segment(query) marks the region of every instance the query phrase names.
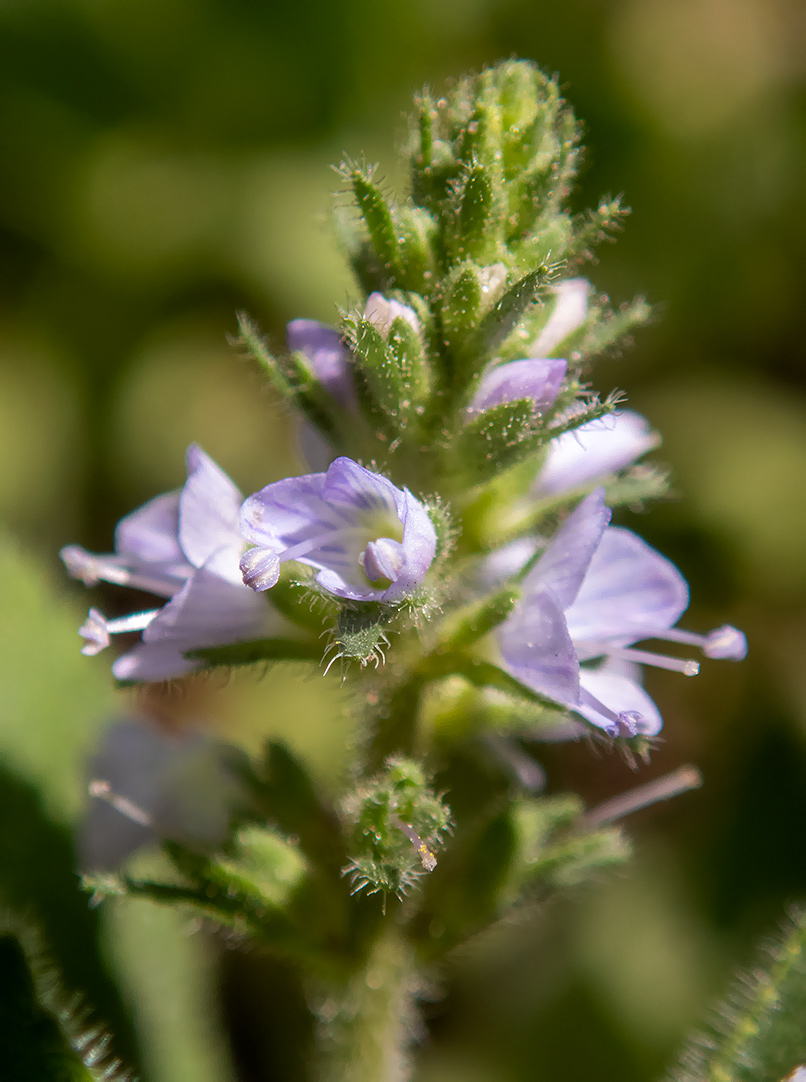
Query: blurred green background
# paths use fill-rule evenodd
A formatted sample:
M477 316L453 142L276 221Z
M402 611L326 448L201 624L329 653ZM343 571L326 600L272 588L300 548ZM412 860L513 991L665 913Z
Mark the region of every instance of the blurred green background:
M705 789L631 819L638 856L628 869L541 915L472 943L441 975L442 987L428 1005L420 1073L423 1082L645 1082L657 1078L686 1034L793 901L806 895L806 721L804 322L799 277L806 248L803 9L793 0L413 0L403 5L354 0L289 4L262 0L0 0L0 507L7 531L0 547L2 718L0 726L0 902L37 922L68 983L117 1031L117 1045L149 1082L301 1080L308 1029L299 988L285 967L211 943L175 915L134 903L89 911L71 873L70 828L82 804L83 756L116 708L105 659L81 659L75 629L91 598L67 582L54 555L66 541L108 551L116 519L155 493L182 483L184 447L197 439L248 492L297 468L288 422L250 366L227 346L236 309L246 308L278 342L286 320L299 316L328 320L354 292L327 225L333 164L344 151L378 161L392 184L401 184L393 150L412 91L512 54L534 59L560 79L585 128L589 150L577 197L579 207L621 190L634 211L624 234L587 273L617 304L644 292L660 317L623 357L601 363L593 379L601 391L620 386L665 436L656 458L672 467L677 500L622 519L677 562L693 585L689 627L704 630L728 620L747 630L751 655L742 666L707 664L694 682L663 672L648 677L665 715L664 740L643 780L693 760L704 770ZM351 719L339 697L291 668L275 670L261 686L239 677L221 709L220 726L253 747L260 730L285 736L307 757L324 785L333 785L346 758ZM581 746L546 749L551 789L574 788L593 804L635 783L625 763Z

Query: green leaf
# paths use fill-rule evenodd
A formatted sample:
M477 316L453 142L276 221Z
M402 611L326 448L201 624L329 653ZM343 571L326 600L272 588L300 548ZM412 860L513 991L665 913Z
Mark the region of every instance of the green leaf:
M266 661L297 660L321 661L322 649L318 643L307 642L277 638L269 638L245 643L237 643L188 651L185 657L202 660L212 666L235 666L248 665Z
M790 926L779 940L767 949L764 962L738 981L728 1001L717 1009L715 1022L703 1033L695 1037L682 1055L678 1069L667 1077L682 1082L783 1082L796 1067L806 1063L806 914L802 911L794 911Z
M345 162L340 171L351 187L357 204L366 225L373 248L379 262L381 274L385 279L388 287L399 283L400 272L399 249L391 210L383 194L374 181L374 169L362 169L353 163Z
M109 1054L110 1037L80 1013L74 999L69 999L61 989L58 974L33 945L33 936L23 934L29 945L26 951L20 938L8 929L0 931L0 1056L3 1082L123 1082L131 1078Z

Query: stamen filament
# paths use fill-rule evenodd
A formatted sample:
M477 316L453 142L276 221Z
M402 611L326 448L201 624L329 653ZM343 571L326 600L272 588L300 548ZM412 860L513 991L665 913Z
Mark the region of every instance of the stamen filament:
M144 630L153 620L161 610L159 609L154 609L111 620L105 621L105 626L108 633L113 634L131 632Z
M297 559L323 544L329 544L338 539L351 536L367 537L371 540L366 529L359 527L345 527L337 530L329 530L309 539L302 541L278 554L281 562Z
M615 658L681 673L687 676L695 676L699 673L700 667L699 663L692 659L678 659L646 651L629 648L614 648L607 651L608 656Z
M703 780L700 771L692 765L686 765L654 781L636 787L595 807L585 814L583 822L592 827L616 820L657 803L696 789L701 787Z
M150 815L143 809L127 798L113 792L108 781L97 779L89 783L89 795L102 800L109 804L125 817L138 824L147 827L153 827L153 821Z

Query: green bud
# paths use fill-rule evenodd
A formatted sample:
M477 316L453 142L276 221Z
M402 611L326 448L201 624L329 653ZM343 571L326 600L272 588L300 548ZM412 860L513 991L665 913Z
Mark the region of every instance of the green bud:
M450 808L430 788L421 766L413 760L396 757L386 761L383 770L356 788L344 801L342 811L352 828L355 853L344 872L351 877L354 892L364 890L368 893L389 893L402 897L424 872L431 872L437 865L436 853L442 847L445 834L451 826Z
M345 604L340 613L335 638L327 650L333 652L327 667L337 659L356 660L363 667L373 661L376 667L385 660L385 652L391 644L386 632L392 615L378 605L369 604L367 606L353 607Z
M370 422L379 427L384 438L393 438L405 427L410 413L401 409L401 402L406 399L406 373L402 371L395 356L388 346L379 330L362 316L349 319L345 324L355 361L356 391L360 406Z
M298 848L276 832L262 827L250 825L242 828L236 836L232 856L220 858L209 865L208 876L229 891L249 898L258 904L277 906L284 905L305 873L306 863Z
M396 220L398 243L398 255L400 268L399 285L406 290L427 294L431 292L437 270L437 227L433 218L427 211L414 207L402 207L396 213Z
M400 269L398 245L391 208L374 179L374 169L364 169L346 160L340 168L340 174L351 186L356 203L364 221L377 262L376 272L382 289L397 283Z
M536 453L547 438L536 429L533 402L527 398L512 402L504 402L485 410L470 420L453 443L454 469L472 485L482 484L493 479L502 471Z

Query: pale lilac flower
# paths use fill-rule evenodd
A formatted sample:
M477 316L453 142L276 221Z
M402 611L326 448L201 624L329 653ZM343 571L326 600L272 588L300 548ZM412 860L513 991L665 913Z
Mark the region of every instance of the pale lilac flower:
M528 349L528 355L532 357L551 357L559 346L586 321L588 310L588 299L591 287L590 282L583 278L579 277L562 281L552 288L556 299L548 320Z
M116 553L97 556L71 545L60 553L71 574L89 583L104 580L161 595L170 599L163 607L108 620L94 607L79 632L86 641L81 652L93 656L108 646L112 635L142 631L142 642L113 662L112 672L120 680L155 681L176 678L202 666L202 662L184 657L185 652L275 635L282 623L278 614L243 585L238 563L246 545L239 531L240 492L226 475L198 446L192 444L187 453L188 480L181 492L158 497L120 522L116 532Z
M142 846L165 838L209 851L225 841L234 808L245 800L240 775L247 758L234 746L217 742L198 732L166 733L147 721L127 718L114 724L104 734L99 748L89 765L91 805L80 830L78 846L82 867L89 870L115 870L129 854Z
M501 403L516 401L520 399L531 399L534 413L541 413L553 406L566 372L566 361L558 359L520 359L487 370L480 379L467 410L471 415L487 410Z
M364 312L364 318L376 328L384 338L388 338L393 322L398 318L406 321L418 336L421 332L420 322L414 310L398 301L388 299L378 292L373 292L367 299Z
M328 591L342 598L394 602L411 593L424 579L436 552L436 533L426 510L408 490L395 487L389 480L362 467L344 456L335 460L326 472L305 475L272 483L245 501L241 514L241 531L256 547L247 550L240 562L244 582L255 590L267 590L277 583L281 562L296 560L318 569L317 582Z
M635 677L635 670L625 670L622 663L650 665L692 675L698 673L699 663L633 648L643 639L658 639L700 646L707 656L741 660L746 654L746 640L739 630L726 626L703 636L675 629L674 625L688 606L688 585L673 564L627 529L607 526L611 515L604 502L604 489L598 489L587 497L569 517L524 579L522 599L499 630L499 644L505 667L527 686L566 706L612 735L656 734L663 723L659 713ZM603 658L606 664L595 667L581 664Z
M356 409L357 405L353 379L351 354L338 330L320 322L306 319L295 319L288 324L286 330L289 351L302 353L309 363L313 373L325 389L340 406L350 410Z
M567 492L586 484L598 481L624 468L658 445L660 439L651 430L646 419L634 411L625 410L587 423L552 440L549 445L547 456L536 478L533 492L537 495L552 495Z

